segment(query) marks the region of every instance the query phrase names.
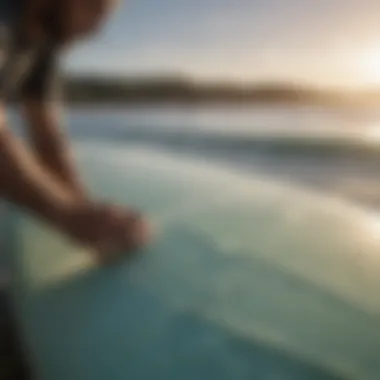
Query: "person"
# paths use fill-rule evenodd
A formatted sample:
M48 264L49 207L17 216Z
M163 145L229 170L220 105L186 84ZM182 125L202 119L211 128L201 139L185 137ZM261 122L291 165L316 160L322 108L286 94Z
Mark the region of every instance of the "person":
M138 213L123 207L101 203L92 199L78 175L70 150L70 146L62 131L59 121L59 96L57 96L60 55L73 43L97 32L116 5L116 0L2 0L0 6L0 39L2 47L2 63L0 75L0 197L19 206L51 224L77 242L92 248L98 260L102 263L107 263L118 258L120 253L133 252L146 243L149 237L149 227L147 221ZM22 113L25 118L31 143L29 147L7 128L5 102L12 98L19 100Z

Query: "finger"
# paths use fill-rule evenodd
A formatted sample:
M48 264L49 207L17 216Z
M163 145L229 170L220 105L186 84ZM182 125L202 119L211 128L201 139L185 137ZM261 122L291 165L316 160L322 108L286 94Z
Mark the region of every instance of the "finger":
M147 222L143 221L140 222L135 224L133 232L130 237L130 241L129 242L131 249L137 250L146 245L150 239L151 235L151 231L150 226Z
M101 265L109 265L116 262L120 257L120 251L116 250L115 247L111 247L110 245L102 245L98 244L94 249L94 253L97 263Z

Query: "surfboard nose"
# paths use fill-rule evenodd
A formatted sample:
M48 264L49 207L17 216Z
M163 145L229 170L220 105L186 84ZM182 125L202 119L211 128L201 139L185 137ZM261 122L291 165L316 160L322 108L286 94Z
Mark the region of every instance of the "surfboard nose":
M380 339L379 318L380 261L378 255L380 240L375 238L373 217L341 201L270 182L263 178L246 178L240 174L199 161L190 160L148 149L120 150L96 143L82 146L79 155L83 171L94 192L107 198L139 208L157 223L158 235L154 245L135 261L104 269L91 265L88 255L51 230L20 214L15 214L13 233L14 266L16 279L12 295L22 330L40 378L46 380L157 379L201 379L237 380L278 378L305 379L351 379L376 380L380 371L376 350Z

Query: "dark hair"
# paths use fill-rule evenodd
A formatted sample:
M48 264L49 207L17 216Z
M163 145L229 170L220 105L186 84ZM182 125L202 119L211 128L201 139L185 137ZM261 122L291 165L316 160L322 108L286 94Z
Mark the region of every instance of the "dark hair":
M64 5L65 1L52 1L46 8L41 16L41 22L43 26L53 38L57 40L61 40L63 36L63 20L62 18L65 13L64 9Z

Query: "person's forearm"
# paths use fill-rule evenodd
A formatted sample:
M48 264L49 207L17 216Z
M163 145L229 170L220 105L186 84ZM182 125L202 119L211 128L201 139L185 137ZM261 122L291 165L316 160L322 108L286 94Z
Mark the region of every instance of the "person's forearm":
M44 170L30 153L21 141L16 137L6 128L0 125L0 196L14 203L51 222L58 222L64 215L70 207L74 207L76 200L72 193L63 186L57 182Z
M51 106L48 108L42 105L36 104L30 102L26 104L25 110L27 119L30 125L29 134L31 140L38 158L42 164L69 187L79 196L84 197L85 191L84 187L80 180L75 167L70 148L67 138L63 132L59 127L58 115L58 111Z

